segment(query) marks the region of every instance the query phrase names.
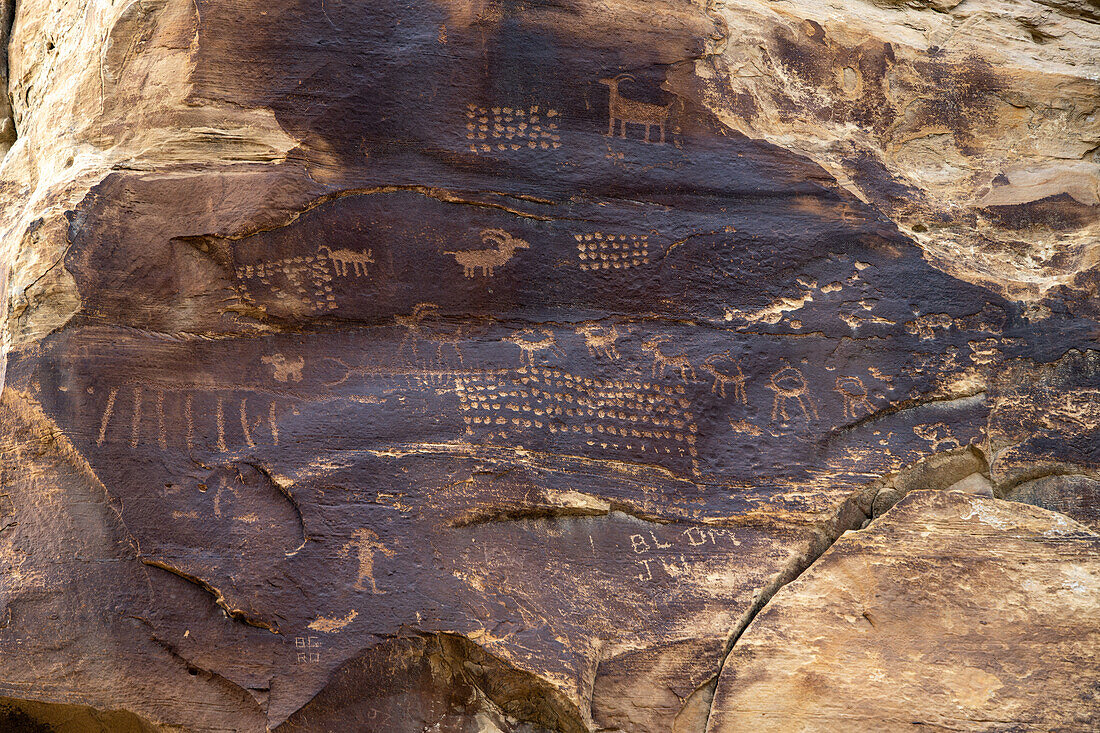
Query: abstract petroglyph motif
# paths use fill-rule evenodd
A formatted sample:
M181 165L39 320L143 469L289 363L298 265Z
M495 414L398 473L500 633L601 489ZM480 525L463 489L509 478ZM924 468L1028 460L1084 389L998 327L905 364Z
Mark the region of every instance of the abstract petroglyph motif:
M671 110L675 102L662 106L640 101L621 96L619 90L619 84L624 80L635 81L634 77L628 74L620 74L611 78L602 78L598 82L609 87L609 121L608 136L613 136L616 122L620 122L620 137L626 138L626 124L640 124L645 126L645 141L650 142L650 128L656 125L659 129L659 144L665 143L665 132Z
M712 393L716 393L725 398L727 394L727 387L732 387L734 401L743 404L747 404L746 383L746 378L738 362L732 358L730 351L712 355L703 361L700 368L703 372L710 375L713 380L712 387Z
M299 382L302 380L302 370L304 366L304 358L300 356L292 360L288 360L283 354L276 354L271 356L264 356L260 359L263 364L271 366L273 371L273 376L277 381L285 383L290 381Z
M834 390L842 396L844 417L848 419L855 419L860 409L866 410L866 414L874 414L874 407L869 401L866 388L860 377L843 375L836 378Z
M327 257L318 255L283 258L265 263L246 265L236 268L236 276L247 294L251 295L256 291L274 294L278 298L296 297L314 311L328 311L336 308L336 300L331 283L333 278Z
M787 364L772 375L767 386L775 393L771 413L771 418L774 422L781 417L783 422L790 421L788 410L792 403L797 404L801 414L801 418L807 422L818 417L818 413L816 407L808 394L808 385L801 371Z
M669 354L661 348L669 340L669 336L654 336L642 342L642 350L651 355L653 359L653 364L651 372L654 378L665 375L666 370L671 367L675 371L679 371L682 382L695 381L696 377L695 372L686 353Z
M462 266L464 277L471 278L476 276L479 270L485 276L492 277L496 268L502 266L512 259L517 249L526 249L530 247L526 241L514 237L500 229L486 229L481 232L481 240L484 244L491 245L488 249L460 251L447 251L443 253L454 256L456 262Z
M353 548L357 548L356 554L358 562L358 569L357 580L354 587L361 591L368 590L363 581L369 582L369 590L375 594L383 594L387 592L379 589L374 576L374 561L376 552L380 552L388 557L392 557L395 552L381 543L377 534L371 530L361 527L353 532L353 539L344 545L339 552L340 557L348 557Z
M575 329L576 333L584 337L586 346L590 355L594 357L602 357L612 360L617 360L621 357L615 345L620 335L615 324L608 327L591 324L587 324Z
M411 351L414 358L419 358L419 342L435 343L436 366L444 365L445 347L450 347L450 352L457 360L459 365L463 364L463 355L459 345L464 335L462 327L447 325L440 316L440 309L438 305L430 302L423 302L415 305L409 314L395 314L395 325L406 330L405 335L399 345L398 356Z
M366 266L375 262L372 256L372 249L361 252L345 249L338 249L334 250L327 246L322 246L317 249L319 254L323 254L331 260L338 276L348 276L365 277L367 273Z
M224 453L239 445L254 448L258 442L279 445L278 410L275 397L268 394L235 389L215 390L195 390L133 384L111 387L100 419L96 446L124 442L134 449L145 444L156 444L162 451L179 445L189 451L199 447Z
M557 110L549 109L543 115L538 105L525 108L499 107L487 108L469 104L466 109L466 137L471 152L512 151L523 149L556 149L561 147L558 123L562 117Z
M520 349L524 363L529 366L535 366L536 354L545 350L563 359L565 355L558 346L553 332L545 328L526 328L511 336L505 338L504 340L514 344Z
M601 232L584 234L574 234L577 246L581 270L590 270L624 269L649 263L649 252L648 235L630 234L605 234Z
M520 369L510 373L456 376L456 387L467 435L493 440L540 434L576 440L586 448L679 458L689 462L693 470L697 470L696 435L698 430L689 412L690 401L685 397L683 386L660 385L647 382L583 377L556 369L532 367Z
M914 433L919 437L929 442L932 450L937 451L943 446L959 448L960 444L957 438L955 438L949 426L945 423L941 422L925 424L916 425L913 428Z

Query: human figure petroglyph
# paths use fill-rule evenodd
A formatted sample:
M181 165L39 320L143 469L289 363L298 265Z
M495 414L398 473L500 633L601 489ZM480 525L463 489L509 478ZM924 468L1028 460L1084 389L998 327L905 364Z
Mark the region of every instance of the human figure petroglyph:
M324 253L333 263L338 276L347 276L349 272L349 265L351 265L351 275L359 277L367 276L366 265L375 263L370 249L361 252L345 249L332 249L327 246L322 246L317 249L318 254Z
M857 415L857 408L863 407L869 415L874 413L874 408L868 398L867 391L860 377L843 375L837 377L834 390L842 395L844 416L847 419L855 419Z
M680 372L681 381L695 381L696 375L694 369L685 353L670 355L661 350L662 345L669 340L669 336L654 336L642 342L642 350L653 357L652 377L664 376L666 369L670 367Z
M619 84L624 80L636 81L632 75L624 73L610 78L602 78L598 82L609 87L609 127L608 136L613 136L616 121L620 122L620 137L626 138L626 124L641 124L645 126L645 141L650 143L650 128L657 125L659 129L659 143L665 143L665 130L671 110L675 102L662 106L627 98L620 95Z
M440 308L436 303L422 302L415 305L408 315L399 314L395 315L395 325L407 330L398 348L398 356L410 349L415 359L419 357L418 342L424 340L435 344L437 362L443 364L444 347L450 346L460 365L464 365L463 355L459 344L465 336L461 327L445 328L440 313Z
M304 357L300 356L292 360L288 359L282 354L276 354L271 356L262 356L261 362L272 367L274 377L277 381L285 383L290 381L299 382L302 380L302 372L304 365Z
M340 557L348 557L353 548L357 548L358 570L357 580L354 586L356 590L368 590L364 585L365 580L370 582L370 591L375 594L383 594L387 592L379 589L375 580L373 564L376 552L380 552L390 558L396 553L380 542L377 534L371 530L364 528L353 531L353 539L344 545L339 552Z
M535 355L542 351L549 351L563 359L565 355L557 345L553 332L545 328L526 328L504 339L520 348L525 365L533 367L535 364Z
M774 422L780 415L785 423L790 417L787 410L788 403L792 400L797 403L806 422L818 417L817 409L809 395L807 395L808 387L806 380L799 370L789 365L785 365L770 377L768 388L775 392L771 413L771 417Z
M725 399L727 386L732 384L734 401L747 405L746 385L746 378L740 366L732 357L729 351L712 355L704 360L700 368L713 378L712 393L716 393Z
M526 241L519 239L500 229L486 229L481 232L481 242L495 246L487 249L460 251L445 251L444 254L453 255L457 263L463 266L464 276L468 278L474 278L479 270L486 276L492 277L496 268L502 266L511 260L517 249L526 249L530 246Z
M618 360L620 356L615 345L620 335L615 325L605 327L593 324L586 324L576 329L576 333L584 337L586 346L590 355L596 357L601 355L610 360Z

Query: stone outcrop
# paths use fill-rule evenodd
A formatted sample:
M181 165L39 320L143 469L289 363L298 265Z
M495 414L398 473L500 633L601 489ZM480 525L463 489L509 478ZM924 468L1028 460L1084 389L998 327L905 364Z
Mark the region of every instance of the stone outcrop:
M942 730L1091 730L1100 723L1095 695L1099 679L1094 652L1100 642L1100 588L1097 583L1100 535L1060 514L954 492L919 491L912 494L863 531L844 534L812 568L778 592L741 637L724 665L715 696L708 730L894 730L912 727Z
M6 284L0 385L0 727L103 730L640 731L739 730L756 709L737 694L801 696L797 653L860 632L857 670L783 711L775 726L893 725L889 706L870 718L844 686L895 674L933 722L987 714L1054 729L1092 722L1095 659L1047 660L1038 641L997 625L979 631L998 645L967 660L928 659L948 608L964 602L941 585L1028 546L1037 557L1025 580L1004 570L970 590L1004 619L1042 618L1051 640L1078 655L1098 588L1094 565L1098 470L1096 239L1100 24L1087 3L931 2L534 3L139 0L114 3L0 2L10 110L0 105L0 280ZM880 637L844 627L855 590L827 579L876 561L875 588L899 588L908 656L887 658ZM1044 718L998 663L1032 671L1064 706ZM1081 615L1071 623L1048 614L1063 577L1078 579ZM926 579L906 565L929 558ZM990 675L1004 688L982 699Z

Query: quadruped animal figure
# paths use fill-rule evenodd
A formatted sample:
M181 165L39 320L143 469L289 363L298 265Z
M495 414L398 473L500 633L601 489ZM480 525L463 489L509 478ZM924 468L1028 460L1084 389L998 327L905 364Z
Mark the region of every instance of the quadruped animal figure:
M641 346L643 351L653 355L652 377L664 376L666 369L670 367L680 372L681 381L686 382L696 380L696 374L686 353L675 354L671 355L664 352L661 348L671 337L662 335L652 337L642 342Z
M481 241L485 244L496 245L490 249L459 251L445 251L444 254L453 255L457 263L463 266L464 277L471 278L475 277L479 269L484 276L492 277L495 269L504 265L512 258L517 249L525 249L530 247L528 242L514 237L502 229L486 229L481 232Z
M586 324L574 329L578 335L583 335L589 354L594 357L603 356L610 360L617 360L621 357L615 345L620 335L615 324L607 327L591 324Z
M522 357L526 366L534 367L535 363L535 355L542 351L549 351L564 359L565 355L558 346L553 332L545 328L525 328L513 335L503 339L515 345L521 350Z
M319 254L323 253L332 261L338 276L347 276L349 272L349 264L351 267L350 271L353 276L363 277L367 274L366 265L375 263L370 249L363 252L358 252L346 249L332 249L326 245L316 248Z
M702 362L700 369L712 377L713 381L711 392L719 394L724 399L727 395L726 390L728 386L732 386L734 401L747 405L746 378L739 364L733 358L730 352L726 352L711 355Z
M627 123L645 125L645 141L650 142L650 128L656 125L659 129L659 141L662 145L665 141L665 131L671 110L676 101L663 106L640 101L621 96L619 90L620 81L627 80L636 81L632 75L624 73L610 78L602 78L598 82L609 87L609 126L608 137L613 136L616 121L620 122L620 137L626 138L626 127Z
M275 355L261 357L261 363L272 367L274 378L280 382L298 382L302 381L302 371L305 364L303 357L299 356L293 359L288 359L282 354L273 354Z
M818 412L810 396L806 394L808 390L808 385L802 373L797 369L789 365L785 365L772 375L769 381L768 388L775 393L771 415L773 422L780 416L785 423L790 419L787 409L788 403L792 400L797 403L806 422L818 418Z
M409 315L399 314L394 315L395 326L406 328L405 335L398 347L397 355L403 354L408 347L415 358L419 357L418 342L422 340L436 343L436 359L439 364L443 365L444 346L449 345L460 365L464 365L463 357L459 344L464 335L462 327L445 329L440 322L440 307L436 304L428 302L416 303ZM433 327L427 324L431 319L437 322Z

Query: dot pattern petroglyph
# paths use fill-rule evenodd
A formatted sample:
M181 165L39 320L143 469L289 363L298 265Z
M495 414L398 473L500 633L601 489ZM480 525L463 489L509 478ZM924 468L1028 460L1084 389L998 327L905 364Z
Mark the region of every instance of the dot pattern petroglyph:
M697 462L696 441L697 428L688 410L690 404L682 385L669 386L640 381L583 377L556 369L534 367L503 374L473 375L456 379L456 387L467 435L487 440L519 440L537 434L577 438L585 448L642 455L679 457L689 461L694 471Z
M477 153L526 149L556 149L562 147L558 124L561 118L558 110L548 109L543 114L537 104L526 108L500 107L487 108L470 104L466 109L466 138L469 143L469 151Z
M649 263L649 250L648 235L630 234L605 234L601 232L582 234L575 234L581 270L593 270L622 269Z

